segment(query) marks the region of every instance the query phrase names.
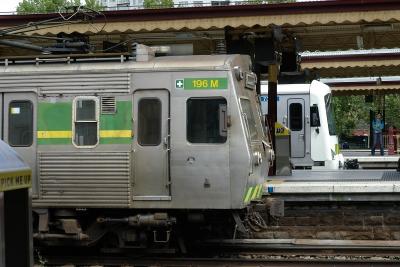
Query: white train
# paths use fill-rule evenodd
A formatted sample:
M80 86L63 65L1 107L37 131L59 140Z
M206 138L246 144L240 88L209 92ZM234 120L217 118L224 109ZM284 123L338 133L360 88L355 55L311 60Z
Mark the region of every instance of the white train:
M291 139L291 161L293 168L322 169L340 169L343 165L343 155L340 153L333 115L331 91L330 87L318 81L314 81L310 84L286 84L278 85L277 110L277 121L288 127L291 131L290 137ZM260 99L263 113L268 114L268 84L262 81Z

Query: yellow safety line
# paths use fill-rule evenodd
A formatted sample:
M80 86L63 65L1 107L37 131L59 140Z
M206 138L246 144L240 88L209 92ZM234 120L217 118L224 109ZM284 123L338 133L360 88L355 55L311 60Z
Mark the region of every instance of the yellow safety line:
M31 171L29 170L23 170L25 171L20 171L8 172L0 173L0 192L24 188L27 188L31 186Z

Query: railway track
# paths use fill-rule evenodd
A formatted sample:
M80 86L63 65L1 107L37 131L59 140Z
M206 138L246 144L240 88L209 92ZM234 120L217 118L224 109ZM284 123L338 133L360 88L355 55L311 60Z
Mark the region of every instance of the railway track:
M69 258L64 260L60 260L47 263L41 266L94 266L98 267L113 266L123 266L128 267L132 266L149 267L182 267L225 266L271 266L288 266L286 267L295 266L299 267L306 266L333 266L337 267L344 266L351 266L355 267L360 266L399 266L399 261L387 259L370 259L366 258L360 259L332 259L292 258L275 259L271 258L259 259L213 259L191 258L171 258L131 259L123 257L124 258L99 258L82 260L84 259Z
M58 255L42 254L37 253L36 260L38 266L118 266L138 266L145 267L149 266L169 267L188 266L192 267L199 266L336 266L400 266L400 246L397 246L397 241L384 243L379 241L374 245L370 242L358 241L352 244L348 241L334 242L329 245L325 242L309 240L307 244L303 241L299 243L288 245L288 242L263 242L263 240L225 240L218 243L215 240L197 245L192 248L198 251L182 256L173 255L167 256L159 254L155 255L148 254L144 251L124 251L124 253L101 255L86 253L80 250L78 254L74 253L65 254L65 250Z

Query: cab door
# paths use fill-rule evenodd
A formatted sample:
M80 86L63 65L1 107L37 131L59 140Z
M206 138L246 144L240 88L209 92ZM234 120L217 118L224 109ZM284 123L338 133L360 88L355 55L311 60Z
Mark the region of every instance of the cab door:
M291 131L291 157L296 158L301 158L305 156L305 133L304 108L305 106L304 99L296 98L289 98L288 101L288 124Z
M169 164L169 156L170 152L169 143L169 91L161 89L151 89L147 90L138 90L134 92L133 99L134 137L133 141L134 153L134 183L133 190L134 200L171 200L170 189Z
M35 93L3 93L2 96L2 130L2 139L14 149L32 169L32 185L33 197L38 196L38 180L36 176L36 161L37 157L36 130L36 124L37 98Z

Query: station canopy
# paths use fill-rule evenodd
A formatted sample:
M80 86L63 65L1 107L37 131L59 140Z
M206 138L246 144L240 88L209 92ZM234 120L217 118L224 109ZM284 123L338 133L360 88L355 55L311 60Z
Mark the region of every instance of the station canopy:
M161 45L166 44L191 46L184 51L191 51L195 54L211 54L220 52L216 47L223 45L226 32L235 35L256 35L271 36L274 28L280 27L285 35L298 40L298 51L309 51L314 54L320 51L337 52L337 54L302 57L302 67L316 71L321 78L344 77L371 77L400 76L400 59L398 50L400 42L400 0L348 0L346 1L317 1L271 4L246 4L238 2L225 6L188 7L157 9L137 9L103 12L104 16L98 16L91 22L76 19L64 20L63 25L40 27L33 26L23 34L33 36L37 35L54 36L61 34L83 34L99 48L104 41L115 43L130 41L140 42L150 45ZM35 15L14 15L0 16L0 29L54 18L60 14L37 14ZM18 49L0 49L0 56L7 56L20 53ZM388 49L387 53L376 50ZM367 54L371 49L376 51L371 54ZM351 53L337 51L352 51ZM354 51L361 50L360 54Z

